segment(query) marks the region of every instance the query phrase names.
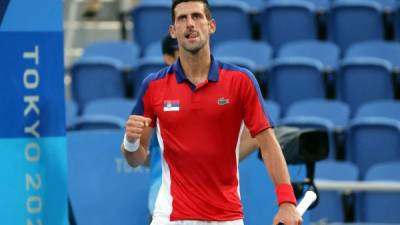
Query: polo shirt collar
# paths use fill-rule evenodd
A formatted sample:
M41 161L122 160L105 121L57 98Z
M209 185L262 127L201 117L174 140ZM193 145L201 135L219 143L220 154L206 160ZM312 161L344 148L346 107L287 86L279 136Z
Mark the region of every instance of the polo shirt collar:
M211 81L218 81L219 77L218 71L219 73L219 68L218 61L211 55L210 54L211 60L211 64L208 75L208 80ZM184 73L182 66L180 62L180 59L179 59L174 63L173 68L175 72L177 81L178 83L182 83L183 81L188 80L185 74Z

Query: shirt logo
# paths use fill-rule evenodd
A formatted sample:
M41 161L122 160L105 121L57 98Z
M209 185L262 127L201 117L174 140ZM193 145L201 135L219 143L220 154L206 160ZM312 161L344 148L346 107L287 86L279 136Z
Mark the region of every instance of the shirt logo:
M170 111L179 111L180 109L180 104L179 100L165 100L164 103L163 111L165 112Z
M222 97L217 100L217 104L222 106L223 105L229 104L230 100L229 102L229 99L226 99Z

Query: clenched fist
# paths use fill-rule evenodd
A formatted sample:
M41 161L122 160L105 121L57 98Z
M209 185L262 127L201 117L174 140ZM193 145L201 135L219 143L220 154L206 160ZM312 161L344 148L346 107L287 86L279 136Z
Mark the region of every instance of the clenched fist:
M144 129L144 128L149 126L151 122L151 120L150 118L137 115L132 115L128 118L125 129L127 141L133 143L139 139L143 133Z

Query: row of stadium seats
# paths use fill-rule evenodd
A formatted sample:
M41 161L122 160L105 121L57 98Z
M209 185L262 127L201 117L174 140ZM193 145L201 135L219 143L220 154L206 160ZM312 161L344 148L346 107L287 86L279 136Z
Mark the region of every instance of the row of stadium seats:
M316 99L317 100L300 101L292 105L285 116L281 118L281 110L279 105L272 101L265 101L267 111L271 120L278 126L291 126L303 128L315 128L324 130L328 133L329 139L329 143L330 159L345 159L354 163L360 168L360 176L363 178L366 172L372 165L383 162L393 160L400 160L400 101L381 101L371 102L364 105L351 117L349 107L342 102ZM130 114L135 103L133 100L123 99L105 99L92 102L85 107L80 116L77 116L77 109L73 102L68 102L67 107L67 126L69 130L123 129L127 118Z
M279 103L284 114L293 102L314 98L335 98L348 104L352 112L356 111L359 106L368 101L383 99L394 99L400 90L400 78L399 74L400 60L400 44L395 42L375 41L365 42L353 45L341 56L339 48L334 43L310 40L288 43L279 50L274 59L271 48L268 44L261 42L243 40L222 43L214 48L214 55L223 61L243 66L255 73L264 92L264 96ZM72 91L73 99L82 107L89 102L96 99L108 97L127 97L127 89L133 89L129 95L135 97L141 83L145 76L164 67L159 44L148 50L145 57L139 58L139 50L134 44L125 42L99 42L91 45L86 48L81 59L76 62L72 68Z
M270 44L274 50L289 42L307 39L324 39L331 40L344 50L352 44L363 41L391 39L394 30L396 40L400 39L399 16L399 11L396 0L324 0L293 0L289 1L275 0L264 1L265 3L258 7L252 9L249 5L242 1L215 0L210 2L213 15L217 23L217 31L211 39L213 45L226 41L242 39L259 39ZM133 38L136 43L145 48L151 44L157 42L168 32L168 28L171 23L170 6L172 1L158 0L143 1L132 10L131 17L134 24Z
M67 133L68 145L68 192L77 224L82 225L96 224L101 225L111 224L128 225L139 225L148 224L147 198L149 186L149 170L143 167L131 168L126 164L118 148L123 136L123 130L94 130L90 131L76 131ZM255 152L239 164L241 192L245 215L245 225L259 225L267 223L273 219L264 217L271 214L265 210L270 210L265 203L276 201L267 194L272 191L263 163L259 159ZM367 192L356 195L354 200L356 216L356 221L366 222L397 223L400 219L396 205L400 199L398 193L393 194L374 192ZM345 222L345 217L343 210L343 198L347 201L351 200L342 197L342 193L325 191L320 191L321 197L319 206L310 212L312 221L319 221L323 219L326 221ZM316 164L316 180L354 181L359 180L359 169L349 162L323 161ZM369 181L400 181L399 173L400 161L375 165L368 170L362 180Z

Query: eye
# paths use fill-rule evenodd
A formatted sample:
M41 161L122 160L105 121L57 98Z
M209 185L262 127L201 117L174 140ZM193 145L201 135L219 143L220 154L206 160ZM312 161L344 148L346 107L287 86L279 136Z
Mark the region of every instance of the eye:
M196 13L192 15L193 20L197 20L202 18L202 15L197 13Z
M177 19L178 22L185 22L186 20L186 16L179 16Z

